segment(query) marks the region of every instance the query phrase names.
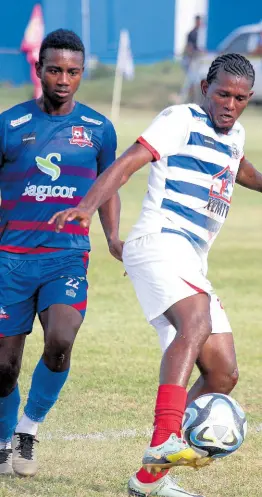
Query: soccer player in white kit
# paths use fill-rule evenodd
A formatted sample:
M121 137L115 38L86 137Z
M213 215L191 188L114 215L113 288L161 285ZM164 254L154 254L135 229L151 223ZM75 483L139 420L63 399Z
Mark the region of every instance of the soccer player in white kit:
M229 394L239 379L233 339L230 326L225 313L207 278L207 255L228 214L235 182L250 189L262 192L262 176L244 156L245 133L243 127L237 120L247 105L251 96L255 76L253 67L246 58L238 54L226 54L215 59L209 69L206 80L201 81L203 100L202 106L191 104L170 107L164 110L134 144L101 175L78 207L57 213L49 222L55 222L57 231L61 229L66 221L78 220L83 227L88 226L95 211L125 183L133 173L150 161L151 165L147 192L140 217L128 237L123 250L123 262L148 321L155 327L159 335L163 353L160 370L160 384L157 395L155 411L154 430L151 442L143 457L143 466L128 482L129 495L142 497L151 496L170 497L195 496L181 488L167 473L169 468L176 465L201 466L209 462L208 458L197 455L181 437L181 424L186 405L200 395L213 392ZM199 368L200 376L188 394L186 390L195 362Z

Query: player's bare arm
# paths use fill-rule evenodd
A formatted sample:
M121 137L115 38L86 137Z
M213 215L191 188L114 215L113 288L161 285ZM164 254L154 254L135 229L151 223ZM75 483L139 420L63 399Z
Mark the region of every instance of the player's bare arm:
M86 227L90 225L92 217L96 210L111 198L116 193L119 188L127 182L131 175L137 171L145 165L153 160L153 155L148 149L139 143L135 143L102 174L100 175L95 183L76 208L67 209L57 213L49 220L49 224L56 223L56 230L59 231L63 228L66 221L78 220L81 227Z
M119 238L119 224L121 205L120 198L118 192L106 202L99 208L99 215L100 219L105 235L108 245L110 253L118 260L122 261L122 257L123 243Z
M245 157L241 160L240 164L236 179L236 183L242 186L255 191L262 192L262 175Z

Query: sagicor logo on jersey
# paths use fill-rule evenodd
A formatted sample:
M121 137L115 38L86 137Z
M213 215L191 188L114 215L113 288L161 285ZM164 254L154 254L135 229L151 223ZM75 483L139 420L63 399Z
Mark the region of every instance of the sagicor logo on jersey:
M50 176L51 176L51 180L54 181L58 179L60 175L61 171L59 166L57 164L53 163L51 159L55 158L59 161L61 161L61 154L59 153L49 153L46 158L43 158L39 156L35 157L36 163L38 168L44 173Z

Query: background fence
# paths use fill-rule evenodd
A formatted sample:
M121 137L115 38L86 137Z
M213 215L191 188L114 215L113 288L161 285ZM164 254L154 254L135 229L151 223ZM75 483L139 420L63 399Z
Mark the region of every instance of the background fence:
M217 0L106 0L39 0L43 11L46 33L60 27L72 29L82 37L88 54L96 57L103 63L115 63L120 30L124 28L129 30L134 61L138 64L150 63L162 60L174 58L183 49L186 33L193 27L194 15L201 13L206 19L203 40L208 49L215 49L218 43L236 27L244 24L259 22L262 17L262 4L256 0L250 0L247 8L245 0L232 0L228 2ZM30 81L29 68L24 54L19 51L24 32L36 0L16 0L12 2L5 2L1 10L0 27L0 81L15 84L19 84ZM221 18L221 22L216 21Z

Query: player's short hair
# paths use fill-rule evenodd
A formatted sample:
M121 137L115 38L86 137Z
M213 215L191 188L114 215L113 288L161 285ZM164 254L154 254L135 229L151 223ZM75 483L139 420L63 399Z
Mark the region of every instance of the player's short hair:
M217 57L212 63L209 69L206 79L210 85L217 77L219 71L224 71L229 73L233 75L244 77L251 81L251 86L253 87L255 79L255 71L252 65L248 59L242 55L235 53L229 53Z
M69 50L75 52L81 52L83 55L83 62L85 59L85 49L83 43L79 37L76 33L70 30L64 29L58 29L51 32L46 36L42 42L39 53L39 61L42 66L44 57L45 51L49 48L60 49L64 49Z

